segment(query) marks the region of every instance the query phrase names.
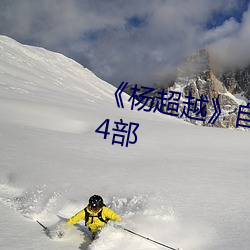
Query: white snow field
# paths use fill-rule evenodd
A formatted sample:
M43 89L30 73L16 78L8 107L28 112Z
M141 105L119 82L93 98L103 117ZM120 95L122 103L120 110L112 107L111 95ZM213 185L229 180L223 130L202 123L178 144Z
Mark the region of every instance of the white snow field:
M84 221L66 230L63 238L49 238L36 221L37 219L53 230L57 225L65 222L57 216L68 218L86 206L91 195L96 194L103 196L105 203L123 217L122 226L142 235L172 247L187 250L250 250L250 158L249 154L250 132L194 126L172 117L157 113L131 110L127 94L122 94L124 109L117 107L114 93L117 89L100 79L87 69L62 55L39 48L22 45L6 36L0 36L0 202L1 221L0 226L0 249L35 249L130 250L149 250L166 248L117 228L110 223L102 231L98 239L91 243L85 232ZM112 145L113 128L120 119L127 123L140 123L137 132L137 142L126 147L119 144ZM102 134L94 132L106 119L110 119L109 128L110 133L105 140Z

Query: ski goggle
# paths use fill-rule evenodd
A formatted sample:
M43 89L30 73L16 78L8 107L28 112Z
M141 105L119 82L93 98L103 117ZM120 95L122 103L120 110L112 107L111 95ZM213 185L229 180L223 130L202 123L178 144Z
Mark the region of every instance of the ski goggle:
M94 205L91 205L89 206L92 211L97 211L101 209L99 207Z

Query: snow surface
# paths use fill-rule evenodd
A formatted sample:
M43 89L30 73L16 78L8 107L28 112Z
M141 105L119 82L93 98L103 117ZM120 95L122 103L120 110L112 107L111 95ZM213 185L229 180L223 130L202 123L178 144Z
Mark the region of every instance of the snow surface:
M7 37L0 36L0 188L0 204L1 220L0 249L71 249L110 250L163 249L163 247L109 225L103 229L98 239L92 243L84 233L86 229L83 222L66 230L65 237L50 239L36 222L37 219L53 229L58 223L64 223L57 215L68 218L86 206L89 196L96 193L103 196L106 204L123 217L122 226L167 245L186 250L225 250L250 250L250 183L249 150L250 134L242 131L210 128L194 126L169 116L135 110L131 112L127 94L123 94L124 109L118 108L115 99L115 88L97 77L91 72L75 62L61 55L39 48L22 45ZM127 147L116 144L112 145L112 129L120 119L128 123L133 122L141 124L137 131L138 140L136 144L131 144ZM109 135L106 140L95 131L105 119L110 119Z

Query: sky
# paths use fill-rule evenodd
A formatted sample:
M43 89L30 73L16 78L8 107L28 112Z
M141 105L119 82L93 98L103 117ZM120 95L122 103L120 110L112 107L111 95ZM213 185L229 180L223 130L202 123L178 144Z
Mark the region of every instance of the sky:
M103 79L118 87L122 81L144 85L158 84L167 82L176 66L184 59L202 48L210 48L217 61L225 65L247 65L250 61L250 17L249 0L156 0L152 1L148 0L70 0L46 0L42 1L22 0L0 0L0 34L9 36L22 43L39 46L61 53L77 61Z

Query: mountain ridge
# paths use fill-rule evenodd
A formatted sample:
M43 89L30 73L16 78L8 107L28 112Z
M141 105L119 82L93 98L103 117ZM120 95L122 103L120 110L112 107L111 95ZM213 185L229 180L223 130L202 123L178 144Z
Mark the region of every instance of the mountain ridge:
M188 122L195 124L195 125L210 126L225 128L236 128L239 105L245 105L248 101L250 97L250 66L245 69L236 69L229 71L220 71L215 65L208 49L202 49L185 59L186 60L176 68L176 78L170 85L156 86L154 93L147 95L158 99L157 95L165 89L166 92L176 92L181 93L181 96L176 103L179 107L177 116ZM208 102L204 111L206 114L204 122L204 118L199 111L200 115L194 114L194 119L182 115L185 110L185 104L189 95L193 96L198 101L205 97ZM212 124L208 122L216 112L217 107L215 107L214 103L217 99L221 110L221 113L217 120ZM165 105L162 109L162 112L167 112L168 105L168 101L165 101ZM133 93L129 90L130 86L124 91L130 95ZM153 106L157 105L157 102L154 102ZM241 122L244 126L247 123ZM247 115L243 117L249 119ZM197 105L193 101L194 106Z

